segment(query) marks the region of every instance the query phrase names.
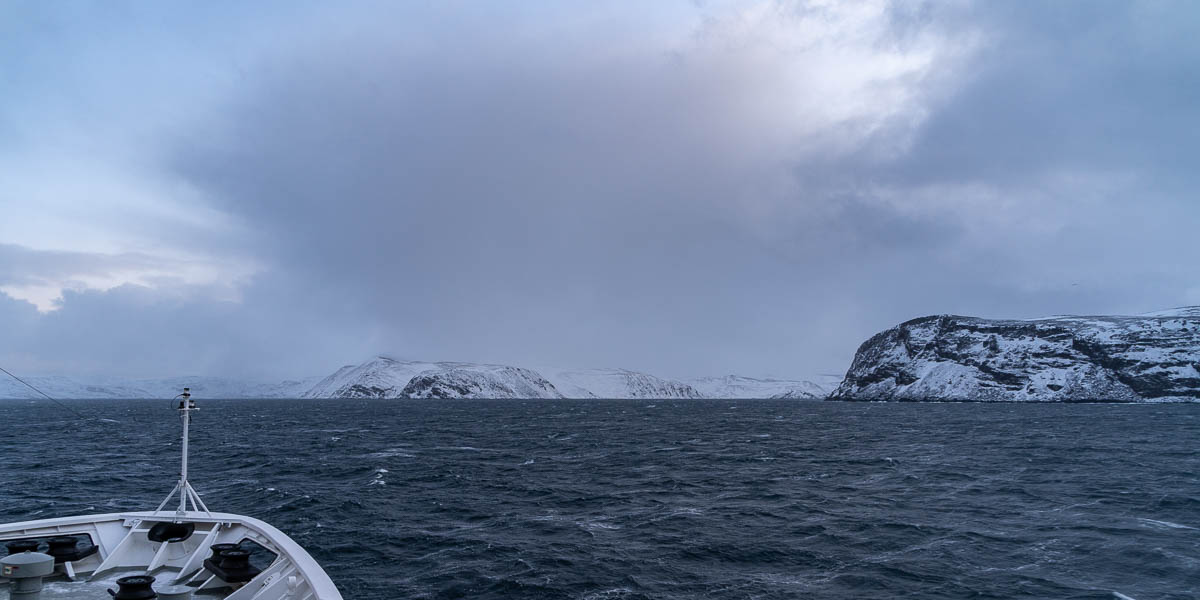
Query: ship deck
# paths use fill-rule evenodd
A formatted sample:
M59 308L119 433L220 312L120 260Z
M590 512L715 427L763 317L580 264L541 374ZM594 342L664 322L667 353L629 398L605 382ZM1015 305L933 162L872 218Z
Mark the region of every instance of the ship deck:
M84 579L73 581L58 573L44 580L40 600L99 600L111 598L107 590L118 590L116 580L125 576L145 574L142 570L124 570L113 572L92 580ZM193 590L194 600L215 600L227 597L229 590ZM0 580L1 597L7 598L9 594L7 581ZM178 572L170 571L157 574L163 579L176 576Z
M196 600L216 599L237 600L342 600L331 579L307 552L282 532L256 519L228 513L155 511L66 517L0 525L0 547L12 542L35 544L43 554L54 540L75 538L75 554L57 562L53 573L43 578L43 600L109 598L108 589L117 590L116 579L132 575L154 576L154 590L167 597L167 592L191 592ZM154 531L166 526L187 528L187 535L157 542ZM241 570L214 559L218 554L222 557L240 554ZM0 578L0 588L7 597L10 583Z

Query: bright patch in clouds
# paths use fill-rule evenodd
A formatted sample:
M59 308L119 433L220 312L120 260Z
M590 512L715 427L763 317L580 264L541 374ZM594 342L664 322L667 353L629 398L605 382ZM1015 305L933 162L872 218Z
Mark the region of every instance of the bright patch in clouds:
M0 178L8 183L4 193L14 199L0 224L1 255L9 262L0 268L0 292L34 303L42 312L57 308L64 290L108 290L126 283L154 287L166 282L231 289L259 269L251 258L232 256L211 244L214 240L234 238L246 231L229 215L212 209L185 183L170 184L139 167L106 160L102 154L54 154L44 149L0 159Z
M948 85L948 74L961 65L977 37L971 30L950 32L924 27L904 36L893 30L894 4L882 1L863 2L821 2L805 4L760 2L713 20L700 30L698 46L685 54L689 64L697 65L706 80L719 82L728 89L713 93L734 103L729 107L744 118L735 124L745 132L755 134L763 152L791 152L788 159L802 159L805 154L855 151L869 138L887 128L891 134L909 134L924 120L937 84ZM779 159L779 154L755 157Z

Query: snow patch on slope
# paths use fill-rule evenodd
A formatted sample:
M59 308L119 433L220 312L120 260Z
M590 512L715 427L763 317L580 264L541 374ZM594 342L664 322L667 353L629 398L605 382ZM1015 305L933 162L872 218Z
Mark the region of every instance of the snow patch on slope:
M171 399L188 386L197 398L216 399L288 398L297 398L321 378L316 377L279 382L260 382L201 376L190 376L156 379L127 379L108 377L31 376L21 378L55 399ZM0 399L35 399L43 397L36 392L7 376L1 376L0 381Z
M707 398L736 399L819 399L828 395L830 391L811 381L803 380L763 379L731 375L721 377L709 377L690 380L690 384Z
M639 399L696 399L705 397L692 386L682 382L658 377L644 373L622 369L588 369L558 370L542 369L554 386L568 398Z

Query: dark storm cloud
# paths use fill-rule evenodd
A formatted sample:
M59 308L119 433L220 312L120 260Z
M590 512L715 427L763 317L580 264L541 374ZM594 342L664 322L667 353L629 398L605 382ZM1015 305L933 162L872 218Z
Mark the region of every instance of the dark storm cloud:
M173 282L156 287L127 284L109 290L65 291L58 310L40 315L32 304L0 295L0 360L5 367L23 373L114 374L139 377L161 377L165 374L217 374L254 380L322 374L340 365L345 355L366 356L382 343L374 336L371 318L349 314L319 290L299 290L265 275L244 289L238 301L217 300L215 290ZM321 315L319 319L299 316Z
M961 23L989 22L988 40L964 75L965 84L952 100L933 114L909 154L889 167L890 176L913 181L977 178L1007 182L1059 169L1138 171L1171 178L1188 177L1195 164L1194 151L1200 124L1200 112L1193 109L1200 97L1200 46L1194 42L1194 26L1200 10L1194 3L1058 2L1054 3L982 3L957 16Z
M344 290L346 303L382 319L396 352L416 356L516 362L617 365L683 372L733 369L796 372L804 361L815 281L805 270L824 261L819 257L781 257L742 223L746 184L760 175L756 153L775 152L773 127L791 128L786 116L757 114L745 96L776 93L752 64L742 64L720 47L702 60L651 52L611 52L601 31L582 41L548 36L527 48L496 37L456 41L453 56L437 51L413 53L382 42L309 58L302 67L264 78L216 135L182 151L174 166L261 230L259 251L291 267L312 286ZM798 137L817 137L861 117L853 114L848 122L827 124L802 114Z
M183 322L210 371L244 363L295 376L295 366L358 360L377 350L420 359L483 360L527 365L620 366L679 376L731 372L801 376L844 369L862 339L899 321L936 311L1018 318L1068 312L1135 312L1200 301L1199 252L1190 242L1200 211L1187 191L1195 187L1199 45L1186 32L1197 11L1191 4L1082 3L895 3L878 12L872 5L773 3L683 11L696 21L684 28L672 14L640 18L636 10L462 10L453 6L346 10L329 29L277 30L297 41L243 69L235 95L175 140L162 167L249 234L223 238L219 255L251 257L261 268L235 299L217 302L200 290L186 302L145 287L67 295L56 313L38 316L16 306L8 319L54 324L60 343L81 322L138 305L161 324ZM155 365L130 333L121 356Z
M174 166L262 230L261 249L312 285L344 290L346 302L380 319L395 351L439 358L634 366L676 373L729 370L792 373L837 369L863 337L900 319L938 310L1020 317L1067 311L1135 310L1182 302L1194 280L1145 268L1148 250L1176 265L1196 255L1185 243L1125 227L1132 200L1194 218L1195 212L1145 175L1191 179L1179 169L1197 116L1185 100L1194 91L1193 48L1167 23L1172 15L1133 5L1056 4L894 11L883 39L894 44L971 25L982 39L966 64L937 63L954 73L926 72L910 93L928 92L927 117L914 130L906 111L862 129L875 115L796 128L743 102L743 96L775 92L725 48L700 45L674 63L652 53L612 54L602 33L569 42L549 35L525 46L498 35L456 39L453 23L431 34L454 44L453 54L436 42L425 52L380 41L311 56L255 85L214 137L179 153ZM1116 262L1097 265L1113 242L1133 239L1138 246ZM792 151L812 139L830 146L829 152ZM779 144L761 141L780 134L797 138ZM1112 171L1131 174L1132 180L1108 181Z

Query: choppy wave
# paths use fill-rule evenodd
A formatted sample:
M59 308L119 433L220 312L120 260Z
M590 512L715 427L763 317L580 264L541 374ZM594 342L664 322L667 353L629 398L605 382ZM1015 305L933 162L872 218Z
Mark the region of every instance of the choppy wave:
M192 481L212 508L253 515L281 527L314 554L350 599L444 598L685 599L697 598L1194 598L1200 575L1198 544L1200 406L963 405L853 404L782 401L658 401L503 401L201 401L193 432ZM53 405L0 402L0 515L4 521L153 507L175 483L177 418L163 403L92 401L81 407L120 422L79 422Z

